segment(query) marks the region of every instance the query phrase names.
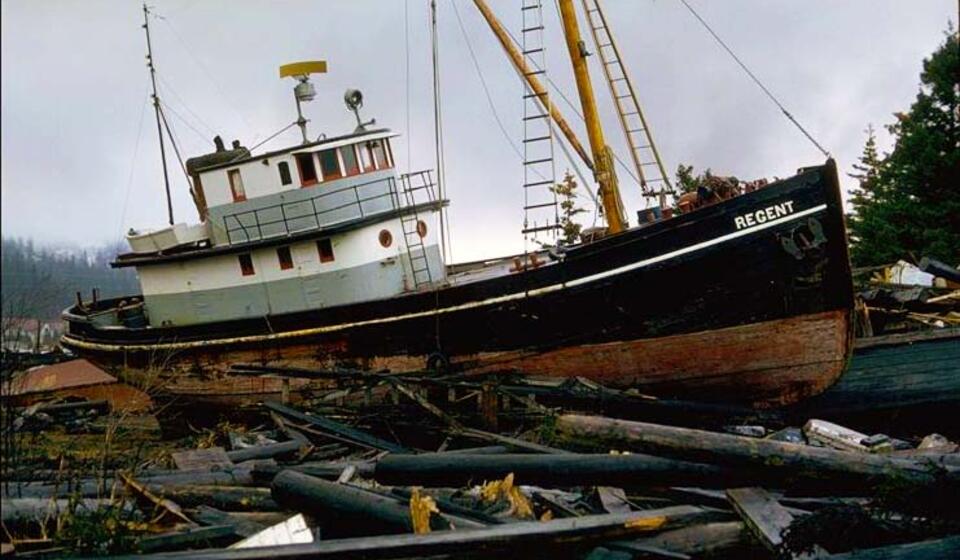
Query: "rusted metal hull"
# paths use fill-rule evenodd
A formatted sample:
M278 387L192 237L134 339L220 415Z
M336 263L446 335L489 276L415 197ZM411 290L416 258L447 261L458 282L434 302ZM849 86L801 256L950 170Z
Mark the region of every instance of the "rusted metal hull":
M568 250L560 260L521 272L382 300L265 318L177 328L101 329L70 316L64 345L98 361L139 365L158 357L186 372L222 372L235 362L318 368L347 366L375 371L420 370L431 362L448 362L452 371L559 376L583 376L611 386L628 387L663 396L767 405L788 404L821 391L834 382L843 370L851 350L850 314L853 304L844 225L835 165L831 161L768 187L684 215Z

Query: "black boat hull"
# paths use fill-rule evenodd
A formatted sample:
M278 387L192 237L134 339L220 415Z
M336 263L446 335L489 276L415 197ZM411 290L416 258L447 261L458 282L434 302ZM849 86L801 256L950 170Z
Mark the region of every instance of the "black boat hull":
M265 318L181 327L102 330L69 309L65 315L70 327L63 346L99 361L140 365L157 357L189 369L223 369L238 361L318 367L348 365L376 370L422 369L430 356L448 362L454 370L587 377L610 385L635 387L664 396L783 405L825 390L842 373L850 353L850 314L853 298L836 167L832 161L756 191L668 220L571 249L557 262L486 280L464 283L391 299Z

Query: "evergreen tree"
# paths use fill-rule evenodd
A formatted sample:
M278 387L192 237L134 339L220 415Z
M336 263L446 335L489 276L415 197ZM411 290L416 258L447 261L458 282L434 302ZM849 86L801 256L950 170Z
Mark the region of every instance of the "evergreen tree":
M859 165L854 166L859 184L851 200L853 214L849 221L852 259L857 266L888 264L902 258L916 262L925 255L953 264L960 262L960 84L960 45L957 33L950 29L944 42L932 56L924 61L919 94L908 112L897 115L897 122L886 127L896 140L894 150L883 159L878 155L874 135L870 132Z

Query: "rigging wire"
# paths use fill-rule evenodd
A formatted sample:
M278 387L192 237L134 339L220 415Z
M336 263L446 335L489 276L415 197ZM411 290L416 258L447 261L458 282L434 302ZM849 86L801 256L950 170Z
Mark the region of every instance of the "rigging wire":
M464 39L474 67L479 79L489 107L500 131L515 153L520 161L523 161L523 154L507 130L497 110L477 57L464 25L455 0L451 0L461 33ZM560 145L568 162L579 178L583 187L596 205L598 202L597 197L589 187L581 169L571 154L565 143L561 141ZM524 82L526 89L530 92L528 85ZM555 124L551 122L551 127L556 128ZM537 173L541 178L546 179L543 175ZM555 129L553 134L559 134Z
M204 141L205 144L209 144L210 142L209 138L203 133L195 127L186 119L175 110L171 106L161 99L160 104L187 126L191 130L200 138Z
M294 121L252 147L247 150L251 153L256 149L267 143L288 130L294 126L298 125L298 122ZM238 159L243 156L238 156L234 159Z
M178 144L178 139L173 132L167 120L165 112L161 107L160 113L162 122L173 147L175 154L186 179L187 184L190 190L192 197L193 195L193 184L183 160L181 156Z
M117 243L121 242L123 235L123 224L128 206L129 199L132 187L136 165L136 160L142 135L144 118L146 112L146 108L150 100L149 87L149 82L146 82L144 90L144 100L142 104L134 146L123 203L121 208L120 219L118 225Z
M431 16L431 43L433 74L434 113L435 153L437 164L438 198L441 202L444 198L445 172L442 122L439 56L439 47L436 11L436 0L430 0ZM449 234L445 218L445 210L441 206L440 213L441 247L444 262L449 262L452 258L452 248L450 247Z
M227 106L240 118L249 131L256 130L244 114L231 101L219 84L213 77L212 73L199 57L194 54L193 51L169 20L170 19L160 16L155 16L163 21L177 40L188 54L200 68L202 72L214 87Z
M181 104L186 112L190 115L211 134L211 137L216 135L218 132L205 121L195 112L189 106L177 92L169 82L165 79L163 75L158 72L157 74L163 89L165 93L168 92Z
M405 62L404 66L405 78L405 121L407 157L406 163L408 173L412 168L412 142L411 119L411 99L410 58L409 23L409 0L404 0L404 34Z
M558 94L571 111L579 118L580 122L585 122L585 118L580 111L549 76L550 75L544 74L547 83L552 89L554 93ZM624 172L639 185L640 180L621 158L617 153L611 150L614 158ZM515 45L520 45L515 37L505 26L505 30ZM536 70L543 70L535 64L535 62L530 61ZM520 75L519 70L514 70Z
M825 157L830 158L830 153L825 149L812 136L783 105L773 94L745 64L718 35L711 27L686 0L679 0L691 13L699 22L713 37L717 42L734 60L745 72L752 80L781 111L804 135Z

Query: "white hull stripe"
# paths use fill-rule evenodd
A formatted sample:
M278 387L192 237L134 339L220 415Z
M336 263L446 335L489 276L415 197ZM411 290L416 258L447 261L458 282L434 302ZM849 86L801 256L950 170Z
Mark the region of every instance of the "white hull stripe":
M767 229L825 210L828 205L823 204L752 227L747 228L660 255L580 278L527 291L514 293L438 309L434 309L394 316L264 335L253 335L213 340L126 345L94 343L80 340L64 335L70 345L80 348L102 351L140 351L175 350L293 338L326 333L363 326L386 323L450 313L508 302L551 293L605 279L700 250L734 239Z

